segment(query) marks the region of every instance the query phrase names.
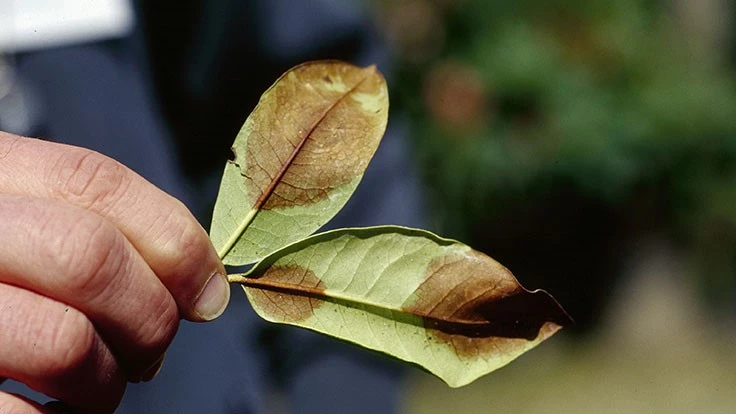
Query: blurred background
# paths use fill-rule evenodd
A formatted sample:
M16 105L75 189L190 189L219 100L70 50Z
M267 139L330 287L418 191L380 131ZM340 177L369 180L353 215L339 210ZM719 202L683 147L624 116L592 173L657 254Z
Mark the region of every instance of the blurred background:
M464 241L508 266L526 287L550 290L575 319L577 324L505 368L463 389L450 391L424 376L411 375L405 411L418 413L447 412L732 412L736 406L736 359L732 353L735 336L736 277L736 4L726 0L547 0L543 1L449 0L376 1L378 23L391 45L396 67L391 85L393 107L409 119L413 151L430 204L430 228Z
M353 201L331 226L398 224L420 226L464 242L507 265L527 289L543 288L555 296L577 322L514 363L466 387L453 390L431 376L294 330L261 325L234 291L232 310L210 327L185 325L159 378L151 384L132 388L121 409L129 413L180 409L191 412L207 397L228 400L221 412L337 412L478 413L733 412L736 406L736 240L736 5L728 0L440 0L164 1L127 3L126 25L97 39L23 48L7 46L0 68L14 87L0 97L0 128L95 148L116 157L186 202L206 226L224 162L233 138L260 95L286 69L308 59L339 58L366 65L376 62L387 78L392 95L389 133ZM90 46L135 76L91 77ZM211 353L215 343L223 345L197 375L192 365L177 367L177 359L191 362L192 353ZM76 116L69 115L70 99L53 99L108 90L89 99ZM102 102L112 102L97 130L78 126L88 125ZM143 91L125 103L130 79ZM210 386L227 391L228 397L199 394ZM69 70L69 78L58 81L60 66ZM240 385L218 385L229 376ZM100 134L120 137L100 143ZM141 158L153 141L161 144ZM163 162L167 170L150 170Z

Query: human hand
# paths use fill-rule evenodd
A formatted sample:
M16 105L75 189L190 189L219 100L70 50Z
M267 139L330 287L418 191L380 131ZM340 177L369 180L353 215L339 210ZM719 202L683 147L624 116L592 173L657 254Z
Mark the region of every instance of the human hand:
M220 315L229 301L229 289L224 269L205 232L184 205L114 160L85 149L20 137L0 132L0 377L15 379L80 411L111 412L118 405L127 383L150 380L160 368L164 353L176 332L180 318L195 321L208 321ZM17 396L0 392L0 412L44 412L44 406Z

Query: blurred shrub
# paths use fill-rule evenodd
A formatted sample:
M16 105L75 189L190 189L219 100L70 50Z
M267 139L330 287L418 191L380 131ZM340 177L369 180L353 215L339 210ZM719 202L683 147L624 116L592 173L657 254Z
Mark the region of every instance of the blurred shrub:
M417 156L432 196L437 230L468 241L503 262L532 286L546 286L567 305L583 329L593 323L604 305L630 243L652 233L679 242L697 267L704 291L713 304L733 303L736 281L736 78L727 58L728 37L715 35L704 38L691 21L687 5L715 4L711 1L587 0L422 0L387 1L379 1L383 25L397 54L398 66L392 85L392 104L410 114ZM711 7L709 18L720 19L723 10Z

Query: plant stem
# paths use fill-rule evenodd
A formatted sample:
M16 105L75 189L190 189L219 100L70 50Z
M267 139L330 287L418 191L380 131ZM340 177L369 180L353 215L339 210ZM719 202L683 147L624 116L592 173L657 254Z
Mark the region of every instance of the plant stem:
M229 283L247 284L247 278L242 274L228 274L227 277Z

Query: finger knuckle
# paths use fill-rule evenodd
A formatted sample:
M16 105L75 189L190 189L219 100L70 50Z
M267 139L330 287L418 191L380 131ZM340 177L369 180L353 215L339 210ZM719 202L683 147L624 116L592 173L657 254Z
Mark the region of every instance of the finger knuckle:
M62 154L51 169L51 182L49 187L55 191L60 198L89 209L103 213L111 208L124 192L131 179L129 171L121 164L116 161L97 152L81 149L72 149Z
M66 237L61 237L57 242L58 253L56 254L57 268L66 276L64 289L71 295L80 300L88 301L106 291L117 275L122 273L127 261L126 251L122 238L110 225L100 218L93 215L86 215L79 218L66 232Z
M47 340L43 341L46 350L38 355L40 365L44 367L45 374L51 378L59 378L72 377L79 372L92 367L87 366L94 362L98 342L96 332L91 322L81 313L71 308L67 308L63 317L59 318L54 324L45 324L49 330Z
M203 248L203 244L206 239L201 228L197 222L185 208L174 208L165 219L165 223L161 226L161 233L156 237L158 245L166 261L165 265L174 273L179 274L185 274L196 268L199 263L201 263L207 250Z
M141 329L141 336L137 341L138 345L147 350L154 358L164 352L171 342L178 328L179 318L179 314L176 305L171 298L167 296L154 306L152 306L146 323L148 326Z
M36 336L34 346L38 346L34 361L50 394L66 395L75 405L90 407L91 412L112 412L119 402L125 387L125 382L115 357L99 334L95 326L85 314L71 307L66 307L62 313L55 309L45 315L48 323L44 324L43 334Z

